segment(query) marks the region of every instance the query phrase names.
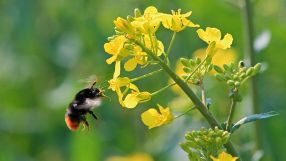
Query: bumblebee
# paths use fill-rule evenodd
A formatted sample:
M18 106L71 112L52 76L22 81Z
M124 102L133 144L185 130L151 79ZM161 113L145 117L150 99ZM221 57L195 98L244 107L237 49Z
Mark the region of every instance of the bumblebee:
M70 130L75 131L78 129L80 124L83 123L84 125L85 126L89 128L89 124L86 118L86 115L89 114L96 120L97 120L97 116L93 113L92 109L99 106L101 103L101 98L104 97L104 96L101 90L97 88L93 88L96 83L95 81L90 88L86 88L81 90L76 94L74 99L69 105L66 111L65 116L65 121L67 126Z

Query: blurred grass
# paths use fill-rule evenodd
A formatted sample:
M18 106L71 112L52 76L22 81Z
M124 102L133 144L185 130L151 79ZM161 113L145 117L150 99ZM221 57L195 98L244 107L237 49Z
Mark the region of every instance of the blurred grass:
M47 1L25 0L0 0L0 109L0 161L31 160L54 160L58 161L67 160L85 161L92 160L105 160L108 156L132 154L138 152L144 152L153 155L156 161L171 161L179 158L183 161L186 157L177 144L183 137L184 131L198 128L202 125L198 119L197 112L192 113L189 119L183 118L170 125L149 131L140 121L140 112L158 102L166 104L175 95L168 91L157 97L149 103L132 110L122 110L113 94L111 103L107 99L100 108L95 110L101 119L97 122L90 120L92 127L89 133L80 132L72 133L66 127L63 119L66 107L75 93L86 85L77 81L95 74L99 80L109 79L112 75L113 67L106 64L105 59L109 56L104 53L103 46L107 37L113 34L113 20L118 16L133 14L133 9L137 7L143 9L150 5L156 6L160 11L167 12L171 9L182 8L183 12L193 10L192 20L204 27L210 26L220 28L223 33L229 32L235 37L233 47L240 53L239 57L243 56L243 35L240 10L222 0L210 1L187 1L183 0L173 1L160 0L156 1L147 0L127 1L119 0L93 1L89 0L72 2L65 0L59 1L53 0ZM285 12L286 4L283 0L255 1L255 24L256 36L265 30L271 31L271 40L268 46L256 56L258 60L267 63L268 69L258 77L260 105L263 111L275 110L279 112L280 116L263 122L265 133L265 145L267 157L277 161L282 161L286 159L286 155L283 151L286 131L285 118L286 111L284 107L285 103L286 71L283 67L285 58L286 28ZM182 56L189 57L196 49L204 47L204 43L197 39L193 28L178 34L171 55L172 66L177 58ZM222 107L213 111L218 114L225 110L227 104L226 93L222 91L222 85L216 82L210 81L209 94L215 100L214 107ZM166 75L163 74L138 82L138 86L147 90L154 91L160 86L166 83L162 77L168 79ZM242 147L248 147L251 140L251 125L240 130L234 137L235 142ZM167 44L172 35L162 30L158 35ZM245 109L242 102L240 114L249 113L251 109ZM250 157L249 150L244 156Z

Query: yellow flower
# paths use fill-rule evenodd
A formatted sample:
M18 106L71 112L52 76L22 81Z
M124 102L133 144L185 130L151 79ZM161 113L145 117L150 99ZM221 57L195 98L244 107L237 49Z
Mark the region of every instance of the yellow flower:
M147 48L151 50L157 54L157 56L161 56L163 54L164 50L164 46L162 42L158 40L154 37L152 35L151 40L149 35L144 35L144 41L145 39L144 43ZM152 49L154 46L155 50L155 51Z
M142 49L138 46L136 46L135 45L133 53L134 52L133 58L129 59L124 65L124 69L127 71L132 71L136 68L137 64L144 65L148 62L147 61L148 57L146 53L142 51Z
M120 77L116 77L118 78L114 78L108 81L109 83L109 88L117 93L119 102L120 103L122 107L130 108L134 108L135 107L140 103L142 103L150 100L151 98L151 94L148 92L140 92L138 88L135 84L132 84L130 79L126 77L122 78ZM124 96L128 90L131 90L131 93L127 94L125 98L124 97ZM122 88L125 87L124 92L122 92L121 88Z
M205 31L202 29L198 29L197 32L198 35L200 39L201 39L207 43L210 44L213 42L215 42L215 48L218 49L225 49L230 48L233 41L233 39L232 35L227 33L224 37L225 38L221 39L221 31L219 29L215 28L213 28L207 27Z
M121 90L121 86L122 87L130 86L131 81L128 77L120 78L122 77L118 77L114 78L108 81L109 85L109 89L110 89L116 92L118 96L119 103L122 104L123 104L123 94Z
M140 92L138 88L133 84L132 83L130 87L129 87L132 91L129 95L128 93L124 100L122 106L128 108L132 108L136 107L139 103L142 103L150 100L151 98L151 94L148 92Z
M236 50L230 49L225 50L219 49L216 53L212 58L212 63L215 65L219 66L223 68L223 65L226 64L235 63L237 60L237 55L235 51ZM207 53L206 50L207 49L197 49L193 54L193 58L198 57L202 59L204 59L205 58ZM211 74L215 74L216 72L217 71L213 70L212 69Z
M131 54L129 50L125 47L124 46L124 45L127 40L123 35L116 37L109 42L104 44L104 48L107 53L112 55L113 56L106 60L107 63L110 64L116 61L120 61L121 60L127 56Z
M151 156L146 154L141 153L137 153L129 156L124 157L122 156L114 156L107 159L106 161L154 161Z
M168 107L164 108L158 104L159 109L160 113L155 109L153 108L151 108L141 114L141 118L143 122L149 129L160 126L166 124L167 124L173 120L173 115L171 113L169 108Z
M181 14L181 10L180 9L176 12L172 10L172 14L164 14L162 17L162 23L164 27L173 31L177 32L181 31L187 27L199 27L199 25L195 24L189 20L187 19L191 14L192 13L191 11L184 14Z
M133 48L132 55L133 57L126 61L124 65L124 69L127 71L133 71L136 67L138 64L143 65L145 65L147 62L148 61L148 57L147 53L143 52L141 48L142 47L136 46L134 47ZM154 39L152 39L152 43L149 36L150 35L145 35L144 38L145 41L144 42L145 46L154 52L153 48L155 48L155 49L157 56L161 56L164 51L164 46L162 42L158 40Z
M131 25L135 28L136 32L136 34L152 34L156 32L160 25L161 21L161 15L158 11L154 6L150 6L146 8L143 15L139 17L135 17L134 21L131 22Z
M115 25L119 30L129 34L133 34L134 32L134 30L130 22L120 17L117 18L117 19L113 21Z
M231 157L233 156L225 152L221 152L223 153L219 154L218 158L216 158L212 156L210 156L213 161L235 161L239 158L237 157Z

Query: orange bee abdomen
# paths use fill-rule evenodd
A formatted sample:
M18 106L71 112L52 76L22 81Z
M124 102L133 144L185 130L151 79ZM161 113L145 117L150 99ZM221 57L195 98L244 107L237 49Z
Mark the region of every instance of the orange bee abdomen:
M75 131L78 129L80 122L76 120L72 120L70 117L66 115L65 117L65 121L67 126L70 130Z

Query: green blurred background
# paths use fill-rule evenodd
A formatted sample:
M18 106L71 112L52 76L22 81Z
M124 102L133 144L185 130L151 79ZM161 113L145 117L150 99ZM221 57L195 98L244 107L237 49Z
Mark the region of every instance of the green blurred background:
M117 17L132 14L135 7L143 10L148 6L153 5L163 12L168 12L172 9L182 8L183 13L192 10L193 14L190 19L204 27L208 26L220 28L223 33L229 32L235 37L233 46L236 50L239 58L243 58L243 30L241 9L232 4L239 4L240 1L226 1L179 0L175 1L159 0L155 1L149 0L85 0L79 1L57 0L0 0L0 161L103 161L112 156L124 156L139 153L145 153L150 155L157 161L182 161L187 160L187 156L178 145L184 138L184 133L193 129L198 129L202 126L208 127L197 111L177 120L170 125L149 130L141 123L140 115L145 109L158 103L165 105L177 95L170 90L156 97L150 102L131 110L120 108L114 93L107 92L113 101L104 100L102 106L94 111L100 119L96 122L89 118L92 127L89 132L72 132L67 129L64 120L64 113L75 93L87 85L78 80L86 79L92 75L96 75L99 81L111 79L114 67L104 63L109 56L104 51L103 46L107 37L113 34L113 20ZM279 111L279 116L262 122L264 142L265 160L274 161L286 161L285 149L286 143L286 112L285 108L286 100L286 72L284 68L286 56L286 1L280 0L258 0L253 3L255 11L254 15L255 35L259 37L256 45L262 46L256 56L257 60L264 63L264 72L258 76L257 82L259 89L259 104L262 112L274 110ZM179 33L175 42L171 58L173 67L176 59L183 56L188 58L197 49L206 45L195 36L195 30L190 29ZM249 125L240 129L232 138L246 160L250 160L253 150L253 125ZM228 105L227 89L221 84L211 80L208 90L216 105ZM166 84L168 77L163 74L138 82L137 85L142 89L153 91ZM238 118L251 112L247 105L247 101L240 104ZM162 29L159 36L166 45L172 34ZM213 111L224 121L226 114L219 114L228 110L222 106L217 110L215 105ZM141 75L140 69L130 75Z

